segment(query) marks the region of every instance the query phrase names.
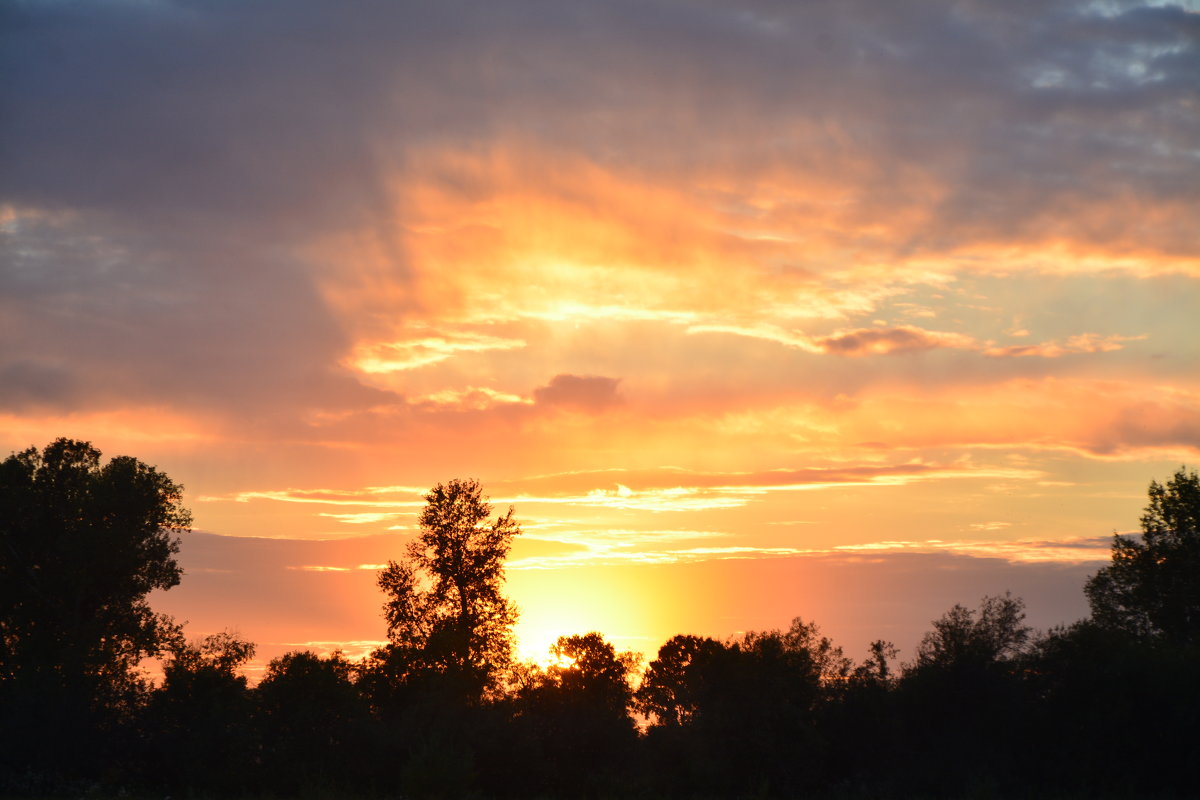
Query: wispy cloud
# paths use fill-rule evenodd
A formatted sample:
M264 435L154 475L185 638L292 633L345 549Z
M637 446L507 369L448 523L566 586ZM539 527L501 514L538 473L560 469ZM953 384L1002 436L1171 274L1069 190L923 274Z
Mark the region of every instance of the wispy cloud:
M1067 355L1077 354L1113 352L1122 349L1124 342L1146 340L1148 335L1131 336L1105 335L1085 333L1070 337L1061 343L1053 341L1037 344L998 346L989 344L983 351L987 356L999 358L1026 357L1058 358Z
M542 505L655 512L684 512L741 507L769 493L809 491L844 487L897 486L919 481L977 478L1033 480L1043 476L1040 471L1027 468L957 464L929 464L919 462L893 465L871 465L799 469L780 469L757 472L709 473L679 469L575 471L499 483L500 495L491 499L494 505L527 508ZM423 507L426 490L402 485L359 489L295 489L244 491L227 497L207 496L199 499L205 502L231 501L241 503L256 501L371 509L413 509ZM316 512L319 516L356 524L383 522L396 518L396 511L363 511L359 512Z
M779 469L756 472L731 473L691 471L673 468L616 472L609 470L599 473L572 473L559 476L545 476L536 480L549 485L583 485L619 475L622 479L612 488L593 488L584 493L539 494L523 493L506 498L503 502L590 505L653 511L692 510L742 506L755 497L774 492L794 492L856 486L894 486L920 481L963 478L991 478L1032 480L1042 476L1040 471L1029 468L959 464L918 463L797 469Z
M998 521L973 523L968 526L971 530L992 531L1002 530L1012 526L1012 522Z
M352 490L338 489L304 489L256 490L237 492L227 496L202 496L197 499L201 502L216 502L229 501L244 503L259 500L290 503L341 506L364 506L394 508L406 508L423 507L424 499L399 499L399 497L423 496L429 489L405 486L378 486Z
M1111 559L1111 537L1063 539L1059 540L1036 540L956 542L937 540L913 541L887 541L863 544L837 546L821 552L836 553L854 553L939 552L959 554L982 558L996 558L1019 563L1046 562L1081 563L1086 562L1105 562Z
M1125 342L1145 340L1148 335L1128 336L1085 333L1069 337L1063 342L1050 341L1034 344L998 345L991 341L981 341L968 334L924 329L913 326L879 327L843 330L828 335L816 336L770 324L747 326L708 323L691 325L687 328L688 334L720 333L766 340L812 353L851 357L858 357L912 353L938 349L976 351L993 358L1027 357L1056 358L1072 354L1103 353L1121 350Z
M462 353L480 353L489 351L521 349L527 345L524 341L467 331L437 333L430 331L408 339L359 344L346 362L352 368L368 374L397 372L415 369L436 364Z
M821 548L765 547L747 545L703 546L675 548L593 545L582 551L557 555L531 557L515 560L507 566L513 570L543 570L601 566L695 563L700 561L790 558L838 558L857 559L864 556L884 556L902 553L940 553L1002 560L1014 563L1057 563L1070 564L1107 562L1111 557L1111 538L1103 537L1086 539L953 542L938 540L910 541L903 540L883 541Z
M470 386L463 389L445 389L424 395L409 397L408 403L418 406L430 406L439 409L449 409L457 411L480 411L498 407L517 405L532 405L534 400L520 395L501 391L487 387Z
M352 513L341 513L319 512L319 516L334 519L340 522L351 524L365 524L376 523L394 519L396 515L391 513L370 512Z

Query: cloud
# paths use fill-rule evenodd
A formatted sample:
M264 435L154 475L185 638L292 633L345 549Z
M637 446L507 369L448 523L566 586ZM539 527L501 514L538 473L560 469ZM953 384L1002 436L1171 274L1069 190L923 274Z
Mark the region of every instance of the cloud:
M229 497L211 496L202 496L197 499L201 502L218 502L229 500L240 503L262 500L289 503L342 506L355 506L393 508L408 508L424 506L424 500L420 498L429 490L415 487L401 486L383 486L350 490L338 489L293 489L254 491L240 491Z
M1044 474L1035 469L965 463L938 464L913 463L889 465L872 464L822 468L782 469L753 472L707 472L673 468L584 471L493 481L486 484L494 509L515 506L532 539L580 544L577 532L599 513L630 512L671 515L738 509L762 504L773 495L856 487L896 487L914 483L962 479L1035 480ZM350 538L343 532L312 527L312 521L332 519L355 528L377 531L411 531L410 526L395 524L398 517L415 514L423 505L426 490L408 486L385 486L356 489L317 489L247 490L223 496L200 496L205 515L247 503L274 503L288 509L296 521L277 534L255 534L310 540ZM604 528L598 539L653 544L666 536L713 537L721 534L690 529L655 530L649 533L627 528ZM301 521L311 514L311 521L306 525Z
M981 341L968 334L928 330L910 325L842 330L829 335L817 336L768 324L747 326L722 324L692 324L687 327L688 334L721 333L765 340L812 353L851 357L900 354L942 349L977 351L993 358L1028 357L1055 358L1070 354L1111 352L1121 350L1124 342L1144 340L1146 335L1128 336L1085 333L1072 336L1062 343L1052 341L1035 344L1000 346L991 341ZM1028 335L1028 331L1021 331L1020 335Z
M580 3L550 12L533 2L336 6L301 0L286 11L255 4L23 4L5 9L3 104L12 122L0 132L0 219L6 253L0 293L9 357L3 360L5 407L71 413L120 406L128 396L204 419L243 438L307 437L314 413L361 413L396 401L416 373L454 370L531 349L533 338L454 325L520 320L563 356L549 369L570 375L622 374L626 393L634 383L627 362L646 355L629 336L607 364L577 364L592 352L566 330L580 320L650 321L775 339L804 351L855 356L971 347L990 340L967 325L948 331L859 327L886 299L973 273L1199 274L1192 213L1198 198L1194 115L1185 113L1195 52L1194 13L1134 3L1110 14L1083 0L988 9L939 3L760 5L748 10L704 2ZM1031 346L986 345L996 357L1107 351L1128 337L1102 331ZM411 389L415 397L480 386L515 395L474 375ZM845 326L827 334L795 331L798 318ZM325 34L301 55L291 43L314 28Z
M862 397L854 408L845 413L827 412L836 422L839 435L856 441L881 443L885 448L974 447L1064 451L1092 457L1119 459L1165 458L1169 460L1194 458L1200 450L1200 395L1193 389L1134 380L1050 378L1018 379L990 385L957 387L953 394L912 389Z
M1078 538L1063 540L1034 540L955 542L937 540L915 541L884 541L816 548L741 545L673 547L654 547L654 540L641 538L634 531L628 542L613 543L585 537L579 540L588 548L578 552L524 558L513 561L508 568L515 570L567 569L628 564L680 564L707 561L792 558L821 559L827 563L853 563L864 558L881 560L900 554L941 554L981 559L998 559L1013 564L1089 564L1107 562L1111 557L1111 537Z
M652 498L664 500L674 497L682 501L697 500L706 492L743 497L777 491L796 491L844 486L897 485L916 481L971 477L1032 479L1041 475L1037 470L966 464L939 464L914 462L901 464L862 464L794 469L784 468L751 472L709 472L668 467L641 470L613 469L598 471L580 471L531 477L501 485L501 489L521 489L525 495L517 494L513 501L521 499L552 502L623 503L656 502ZM598 483L612 486L615 481L616 489L596 487Z
M976 345L970 337L959 334L929 331L908 326L885 329L863 329L843 332L818 339L817 343L821 350L828 353L845 356L857 356L913 352L938 348L973 349Z
M461 390L447 389L407 399L410 404L427 407L431 409L457 411L482 411L499 407L518 405L531 405L534 401L518 395L500 391L486 387L471 386Z
M832 554L921 552L926 553L949 553L979 558L998 558L1014 563L1079 563L1108 562L1111 557L1111 537L1092 537L1061 540L965 541L952 542L937 540L915 541L886 541L864 544L835 546L824 552ZM989 526L1007 526L1009 523L988 523ZM996 527L983 527L976 529L992 531Z
M369 512L351 513L336 513L320 512L318 516L334 519L340 522L348 524L370 524L393 520L397 515L392 513Z
M568 374L560 374L553 377L548 385L535 389L533 395L535 403L542 406L562 407L568 409L593 413L601 412L621 403L621 399L617 393L618 379L600 376L580 376Z
M464 331L442 334L430 332L417 338L397 341L359 344L348 360L349 365L353 368L369 374L394 372L415 369L439 363L460 353L477 353L498 350L512 350L524 347L527 343L517 340Z
M1057 358L1065 355L1087 353L1099 353L1110 352L1122 349L1123 342L1143 340L1149 337L1145 335L1136 336L1102 335L1091 333L1085 333L1070 337L1061 344L1052 341L1038 344L1001 346L988 345L983 351L987 356L999 358L1027 357Z

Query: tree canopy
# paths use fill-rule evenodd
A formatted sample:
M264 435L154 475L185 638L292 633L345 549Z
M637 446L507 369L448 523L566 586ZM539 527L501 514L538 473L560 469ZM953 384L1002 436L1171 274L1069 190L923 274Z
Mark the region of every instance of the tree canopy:
M100 451L85 442L60 439L39 451L34 447L10 456L0 464L0 674L28 686L30 682L89 683L97 696L117 690L133 678L133 670L144 656L156 654L170 641L175 629L170 621L152 611L146 598L152 590L177 586L182 572L174 557L179 549L178 534L190 528L191 515L181 504L182 488L166 475L131 457L117 457L102 466Z
M180 636L173 620L153 612L147 599L151 591L178 585L182 571L176 560L180 534L189 528L191 516L181 503L183 488L159 471L131 457L117 457L102 465L100 451L85 442L60 438L41 450L30 448L0 461L0 750L7 759L31 765L59 760L63 752L78 751L103 761L97 743L135 712L149 685L139 666L144 657L157 655Z
M461 681L466 688L483 689L492 686L512 661L513 631L518 609L502 594L505 561L514 537L521 532L511 509L488 524L492 510L477 480L456 480L437 485L425 496L426 504L419 518L420 534L407 546L407 561L391 561L378 575L378 584L388 597L383 609L392 649L388 659L417 673L435 673Z
M1010 660L1022 654L1033 631L1025 623L1024 601L1007 594L1002 597L984 597L977 612L958 604L933 623L933 630L924 636L918 648L917 667L960 668L970 666L987 666Z
M1085 589L1096 623L1140 637L1156 637L1184 643L1200 644L1200 475L1180 468L1165 485L1152 480L1148 491L1149 501L1141 518L1141 539L1114 534L1111 563L1090 579Z

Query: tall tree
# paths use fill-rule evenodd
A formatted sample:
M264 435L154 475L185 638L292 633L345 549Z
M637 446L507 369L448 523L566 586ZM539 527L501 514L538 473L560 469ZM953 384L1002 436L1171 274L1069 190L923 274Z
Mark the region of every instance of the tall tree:
M1111 563L1091 578L1085 589L1096 623L1138 636L1157 637L1179 643L1200 644L1200 474L1180 468L1165 485L1152 480L1148 491L1149 502L1141 519L1142 539L1114 535Z
M178 633L176 625L151 610L147 598L154 589L168 589L179 582L182 571L174 558L179 548L178 534L188 529L192 517L181 504L182 488L158 470L130 457L117 457L102 466L100 451L85 442L60 439L40 450L31 448L6 458L0 468L0 714L17 724L0 728L22 731L19 746L28 746L38 730L60 743L66 731L88 729L95 723L86 718L125 708L144 686L137 667L143 657L156 654Z
M517 608L503 595L504 563L514 537L521 532L511 509L488 524L492 509L476 480L456 480L437 485L425 496L426 504L419 518L421 533L409 546L405 562L390 561L378 577L378 584L387 596L384 611L391 647L386 659L415 673L432 672L459 681L471 691L488 689L512 662L513 638L512 628L517 618Z

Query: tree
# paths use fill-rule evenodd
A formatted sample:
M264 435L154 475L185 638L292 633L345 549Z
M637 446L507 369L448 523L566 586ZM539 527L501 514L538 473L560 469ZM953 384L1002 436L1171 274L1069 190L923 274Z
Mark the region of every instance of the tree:
M897 658L899 650L890 641L882 640L874 640L869 646L868 650L870 654L868 658L854 669L851 675L851 679L858 688L867 687L873 687L887 689L893 684L895 680L891 666L891 662Z
M675 635L661 646L655 659L648 665L635 698L637 710L652 720L658 726L676 727L689 724L714 688L706 685L705 669L725 647L722 643L711 638L691 635Z
M272 660L255 691L257 698L257 720L265 781L274 791L295 794L331 789L365 777L371 758L369 719L366 706L353 683L353 665L338 651L325 658L309 651L294 651Z
M409 546L405 562L390 561L378 577L378 584L388 597L384 609L390 643L389 652L382 654L389 663L410 674L432 673L451 678L471 694L491 688L512 660L513 628L518 610L502 593L504 563L514 537L521 532L511 509L490 524L485 524L492 511L477 480L454 480L436 486L425 496L426 505L419 518L421 533Z
M576 698L579 704L588 708L597 715L607 715L626 726L632 727L629 711L633 692L628 680L640 661L639 656L631 651L617 653L613 645L607 642L600 633L592 632L587 634L560 637L550 649L556 661L547 668L548 683L558 688L566 697Z
M725 642L692 636L677 636L665 643L649 666L637 694L638 710L652 719L646 743L674 774L663 778L662 792L681 785L688 794L738 795L751 793L797 796L817 777L820 759L816 720L833 687L844 683L853 665L829 638L821 636L818 626L797 617L787 630L751 631Z
M1085 588L1095 621L1102 626L1123 631L1138 637L1161 638L1172 642L1192 644L1200 643L1200 474L1180 468L1165 485L1152 481L1148 490L1149 502L1141 519L1142 540L1114 534L1111 563L1091 578Z
M1011 780L1020 770L1014 767L1010 742L1020 739L1031 715L1023 658L1029 653L1032 631L1025 623L1024 601L1007 593L1003 596L985 596L976 611L957 604L936 621L919 645L915 663L905 667L897 698L901 721L895 765L903 765L901 774L916 784L906 789L913 794L966 795L969 787Z
M1023 624L1025 616L1023 600L1007 593L1002 597L984 597L977 613L958 604L933 623L934 630L925 634L918 648L916 667L957 668L971 666L986 666L1013 659L1023 653L1031 635L1031 629Z
M155 693L147 710L149 775L166 786L204 787L227 793L245 785L245 775L250 771L254 753L250 725L251 700L246 677L239 672L254 656L255 646L235 633L224 631L189 642L179 634L172 643L164 667L164 684Z
M550 649L555 661L519 691L513 702L515 740L522 745L523 761L530 764L537 779L517 788L522 795L563 796L578 794L583 786L601 796L627 794L624 783L637 739L635 724L628 711L633 693L628 679L639 663L639 656L631 652L619 652L597 632L560 637Z
M21 730L19 745L27 748L40 731L61 744L67 732L92 729L98 720L130 706L147 688L137 665L146 656L158 654L178 630L169 618L153 613L146 598L152 590L172 588L183 574L174 557L179 549L178 535L190 527L191 515L181 504L182 488L163 473L131 457L118 457L101 466L101 453L89 443L60 438L39 452L35 447L12 455L0 463L0 703L7 730Z

